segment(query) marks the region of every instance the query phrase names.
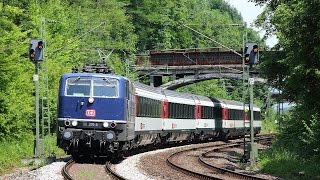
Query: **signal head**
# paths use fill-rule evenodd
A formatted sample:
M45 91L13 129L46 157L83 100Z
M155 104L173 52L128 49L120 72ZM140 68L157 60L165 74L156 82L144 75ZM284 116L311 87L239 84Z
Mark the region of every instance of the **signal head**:
M39 41L38 44L38 46L36 46L40 49L43 49L43 41Z
M44 42L42 39L30 39L29 56L30 60L35 61L41 61L43 60L43 56Z

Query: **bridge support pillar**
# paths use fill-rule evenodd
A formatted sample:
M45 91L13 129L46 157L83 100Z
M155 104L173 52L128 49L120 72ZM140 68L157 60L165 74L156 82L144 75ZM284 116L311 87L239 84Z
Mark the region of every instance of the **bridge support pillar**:
M176 74L172 74L171 77L171 81L173 81L177 79L177 78Z
M162 76L157 76L151 75L150 78L150 86L154 87L158 87L158 86L162 85Z

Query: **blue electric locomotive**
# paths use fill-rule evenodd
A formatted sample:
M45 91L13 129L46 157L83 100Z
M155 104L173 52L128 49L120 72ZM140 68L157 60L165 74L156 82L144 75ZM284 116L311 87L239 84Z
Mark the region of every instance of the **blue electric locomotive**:
M88 152L95 154L105 154L108 152L114 152L120 148L124 148L125 142L129 141L134 138L134 134L135 102L133 85L124 77L108 74L76 73L64 74L60 81L57 126L57 145L62 148L70 154L77 156L79 154L85 154Z

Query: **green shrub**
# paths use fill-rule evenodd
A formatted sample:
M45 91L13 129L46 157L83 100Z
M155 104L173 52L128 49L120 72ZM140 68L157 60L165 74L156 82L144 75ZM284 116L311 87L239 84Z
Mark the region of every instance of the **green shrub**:
M13 169L24 166L21 162L21 158L32 158L34 154L33 150L34 146L34 136L30 134L26 134L24 139L0 142L0 147L1 151L0 156L0 175L8 172ZM63 150L58 148L56 145L56 136L54 135L49 135L47 136L46 136L44 141L45 147L44 145L45 151L43 157L48 157L48 156L53 154L57 156L61 156L65 154L64 153Z
M260 169L261 167L262 172L269 173L282 178L287 179L317 179L320 174L320 168L318 165L320 161L315 159L311 160L306 160L299 158L299 156L283 148L273 148L265 152L259 154L260 159L259 163ZM299 175L299 172L304 173L304 175Z

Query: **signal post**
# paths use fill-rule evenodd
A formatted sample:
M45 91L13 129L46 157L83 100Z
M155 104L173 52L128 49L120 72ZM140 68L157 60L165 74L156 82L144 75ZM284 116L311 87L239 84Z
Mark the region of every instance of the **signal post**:
M34 157L38 157L43 154L44 150L44 144L43 139L40 139L40 131L39 108L39 74L38 76L39 66L40 62L43 61L44 41L41 39L30 39L29 55L29 59L35 64L35 73L33 76L33 80L35 83L35 105L36 123L36 127L35 131L36 135L34 143Z
M254 42L246 42L245 45L243 53L244 53L243 60L243 65L247 65L247 73L246 75L245 68L244 66L243 70L243 74L244 82L245 84L245 78L248 78L249 91L250 97L249 107L250 113L250 144L248 144L247 149L248 150L244 149L244 156L246 159L249 155L246 154L249 150L250 154L250 162L252 166L256 165L257 154L258 155L257 145L254 141L254 121L253 100L253 92L254 78L250 77L250 71L253 65L257 65L259 62L259 51L258 44ZM244 120L244 126L246 129L245 122L245 117ZM244 136L244 143L245 141L245 134ZM244 101L245 103L245 99L244 97Z

